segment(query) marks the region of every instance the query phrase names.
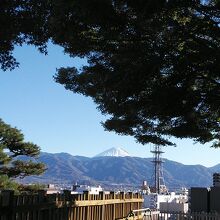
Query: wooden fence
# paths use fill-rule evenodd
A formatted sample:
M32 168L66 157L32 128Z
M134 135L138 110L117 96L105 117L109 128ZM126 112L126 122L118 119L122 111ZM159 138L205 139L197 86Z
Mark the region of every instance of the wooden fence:
M142 206L143 200L140 194L136 193L137 194L130 193L126 194L122 193L116 194L112 191L109 195L102 192L97 195L90 195L87 191L82 194L73 194L72 195L70 191L66 191L62 194L54 194L48 195L43 191L42 191L35 195L14 195L14 191L3 191L0 195L0 220L113 220L122 218L135 209L140 209Z

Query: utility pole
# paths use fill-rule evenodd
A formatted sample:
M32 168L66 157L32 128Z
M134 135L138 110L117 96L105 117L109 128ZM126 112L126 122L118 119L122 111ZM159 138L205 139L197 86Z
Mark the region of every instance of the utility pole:
M162 172L162 165L163 161L161 157L161 154L164 153L161 149L161 147L157 145L153 147L155 148L150 152L154 154L154 156L152 161L151 161L154 165L154 182L155 192L159 194L161 190L161 185L164 185L163 177Z

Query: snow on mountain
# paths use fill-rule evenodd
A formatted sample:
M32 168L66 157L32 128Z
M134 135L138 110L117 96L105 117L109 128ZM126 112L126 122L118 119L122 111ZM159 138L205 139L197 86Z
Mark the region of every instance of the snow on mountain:
M128 152L121 148L111 148L95 156L96 157L103 157L107 156L114 157L123 157L130 156L128 153Z

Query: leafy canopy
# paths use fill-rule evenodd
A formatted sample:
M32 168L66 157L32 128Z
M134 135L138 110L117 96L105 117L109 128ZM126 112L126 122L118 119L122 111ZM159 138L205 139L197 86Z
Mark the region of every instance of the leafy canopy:
M40 51L46 53L46 43L48 40L48 32L46 27L48 11L47 10L49 2L42 0L1 0L0 3L0 60L1 68L4 70L10 69L11 70L18 66L18 62L16 60L13 56L13 50L16 45L20 46L24 43L31 45L35 45Z
M88 58L89 65L84 67L80 72L73 68L61 68L56 75L56 81L64 85L66 89L92 97L97 104L102 113L113 116L102 124L106 129L124 135L132 135L142 144L151 142L160 145L173 145L167 138L173 136L179 138L191 138L198 142L205 143L215 140L213 147L219 147L220 127L220 32L219 24L220 14L220 5L216 0L205 4L198 1L126 1L98 1L82 4L79 11L74 10L75 6L65 8L65 13L57 18L63 23L57 26L56 33L67 32L64 38L60 37L56 42L64 46L65 50L74 56L82 54ZM71 14L71 18L65 18L66 14Z
M80 71L74 67L60 68L55 77L56 81L64 85L66 89L92 97L101 112L111 116L102 124L106 129L124 135L133 135L141 144L150 143L161 145L174 145L167 139L171 136L179 138L191 138L200 143L212 142L214 147L220 147L220 80L220 30L219 26L220 16L220 2L216 0L136 0L73 0L69 1L59 0L37 1L20 1L24 4L23 9L17 8L18 15L23 11L28 12L19 20L18 31L8 39L12 46L18 42L12 40L21 37L26 42L39 46L45 45L47 39L63 47L65 52L73 56L85 57L88 61L88 65L83 67ZM23 27L25 21L31 14L31 18L27 26ZM29 13L40 9L40 13ZM12 15L5 10L6 15ZM7 53L13 48L6 49Z
M34 159L38 156L40 152L40 148L36 145L32 143L24 141L24 137L22 133L17 129L13 128L9 125L5 123L0 119L0 188L4 188L16 184L9 181L12 178L20 177L22 178L26 176L33 175L38 175L42 174L45 170L45 165L30 159L30 158ZM21 156L25 156L26 157L22 159Z

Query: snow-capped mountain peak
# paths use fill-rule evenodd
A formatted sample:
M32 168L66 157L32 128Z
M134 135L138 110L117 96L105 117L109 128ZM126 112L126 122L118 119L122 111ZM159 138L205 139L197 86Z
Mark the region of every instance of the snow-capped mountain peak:
M111 148L95 156L96 157L103 157L107 156L116 157L123 157L130 156L128 153L128 152L121 148Z

